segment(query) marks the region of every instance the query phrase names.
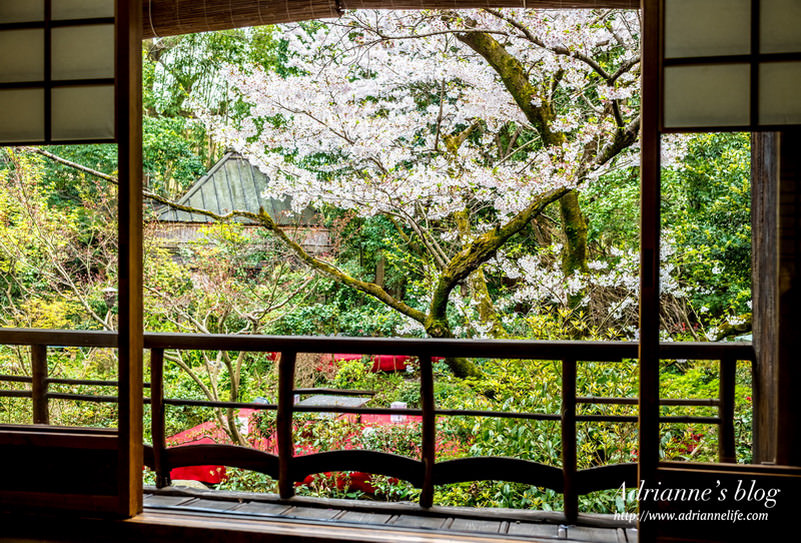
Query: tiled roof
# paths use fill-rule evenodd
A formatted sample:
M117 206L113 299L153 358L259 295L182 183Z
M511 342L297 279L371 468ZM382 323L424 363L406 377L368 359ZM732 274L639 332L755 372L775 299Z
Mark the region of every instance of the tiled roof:
M176 202L179 204L207 210L219 215L223 215L235 210L257 213L261 206L279 225L309 225L314 223L314 211L309 207L299 215L291 211L288 198L281 200L263 198L262 194L268 186L269 178L240 155L233 152L228 152ZM211 223L212 219L203 215L164 207L156 214L160 222L198 223ZM235 222L251 222L247 219L237 218Z

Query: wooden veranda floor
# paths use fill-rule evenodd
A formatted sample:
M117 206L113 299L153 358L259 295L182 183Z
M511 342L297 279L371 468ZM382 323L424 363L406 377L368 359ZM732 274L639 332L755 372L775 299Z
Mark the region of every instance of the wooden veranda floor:
M434 542L472 541L477 542L502 541L551 542L555 540L601 543L637 543L637 531L632 525L617 521L607 515L581 515L577 525L560 525L560 513L439 507L423 510L414 504L328 500L298 497L282 501L271 495L204 490L179 487L160 489L149 488L145 490L145 515L185 515L186 521L211 522L212 518L230 528L272 531L289 535L309 530L320 535L324 531L334 539L339 532L343 540L353 541Z

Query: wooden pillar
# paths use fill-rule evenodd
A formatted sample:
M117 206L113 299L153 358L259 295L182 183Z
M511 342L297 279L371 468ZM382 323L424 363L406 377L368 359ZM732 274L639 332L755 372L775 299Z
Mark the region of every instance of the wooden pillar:
M638 478L647 486L654 484L659 460L659 323L660 288L659 283L661 211L660 163L661 155L659 120L659 108L661 92L660 73L660 0L642 0L642 37L641 122L641 209L640 269L639 406L639 447ZM642 521L638 524L641 542L653 541L655 537L655 527L653 522ZM639 507L641 512L648 510L651 504L640 502Z
M133 0L117 0L118 39L116 56L117 74L116 97L116 132L118 147L118 241L119 245L118 276L119 309L118 332L118 350L119 354L118 377L119 416L118 427L119 447L117 475L119 487L119 513L123 516L132 516L142 511L142 471L143 459L142 430L143 364L143 303L142 288L143 264L142 231L143 227L142 166L141 27L141 3Z
M801 396L797 390L801 382L801 333L801 188L801 132L798 128L775 133L755 135L753 139L752 164L753 290L753 330L757 358L754 368L754 462L801 466Z
M778 293L778 250L777 246L778 222L779 137L777 133L756 133L752 136L751 151L752 173L752 198L751 213L752 235L752 287L753 341L756 357L753 367L753 463L773 463L776 459L777 408L776 383L776 368L778 356L778 314L777 309Z
M641 126L641 172L640 321L639 355L640 367L640 422L640 479L653 474L659 459L659 297L659 265L661 218L660 162L661 152L658 114L660 90L659 71L659 2L655 0L643 0L643 47Z
M778 352L777 365L775 369L777 413L776 463L780 464L801 465L801 396L798 389L801 384L801 314L801 129L782 131L779 136L778 270L778 335L777 342Z

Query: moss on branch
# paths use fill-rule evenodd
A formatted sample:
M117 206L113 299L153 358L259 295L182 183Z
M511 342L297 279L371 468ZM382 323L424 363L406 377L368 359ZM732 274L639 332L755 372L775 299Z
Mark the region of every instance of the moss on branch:
M467 45L486 60L499 76L507 89L528 120L538 132L546 145L560 144L566 140L564 134L552 131L551 126L555 116L552 105L539 95L527 76L525 68L521 62L507 51L496 39L489 34L481 32L470 32L457 34L458 39Z
M541 195L513 218L506 223L482 234L453 257L442 272L432 297L429 314L433 319L440 319L444 318L446 306L452 289L496 254L499 248L514 235L522 230L528 223L542 212L548 205L562 197L569 189L559 187Z
M560 212L565 239L565 243L562 252L562 270L566 277L577 271L588 272L587 259L587 223L579 205L578 194L576 190L571 190L559 199Z

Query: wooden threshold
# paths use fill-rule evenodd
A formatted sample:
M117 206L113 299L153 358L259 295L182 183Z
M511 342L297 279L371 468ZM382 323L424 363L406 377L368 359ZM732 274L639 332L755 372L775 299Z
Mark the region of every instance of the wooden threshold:
M431 517L360 513L349 520L339 516L341 512L299 511L302 515L331 516L327 519L310 519L269 517L254 510L245 515L246 504L232 504L241 511L237 515L229 511L210 511L211 504L203 503L207 511L199 511L162 508L158 509L145 505L144 512L128 520L89 519L70 516L20 515L0 518L3 528L0 541L17 541L58 543L141 542L162 542L191 541L195 543L261 543L288 542L333 543L337 542L376 543L552 543L556 541L571 541L575 543L637 543L637 530L620 528L614 529L540 524L534 529L521 523L499 521L507 526L507 534L485 532L493 520L450 519L450 529L444 529ZM395 525L380 525L387 517L395 518ZM428 528L419 526L420 518L428 519Z
M152 489L146 490L144 514L127 522L170 526L176 529L200 529L204 526L219 536L231 537L233 533L249 533L266 532L272 537L264 540L407 542L480 542L503 541L551 542L559 540L606 543L633 543L637 541L637 531L629 524L614 521L610 515L579 515L578 524L565 525L563 513L501 509L478 509L458 507L435 507L423 509L414 504L392 503L298 497L282 500L277 496L251 493L210 491L173 487L156 491Z

